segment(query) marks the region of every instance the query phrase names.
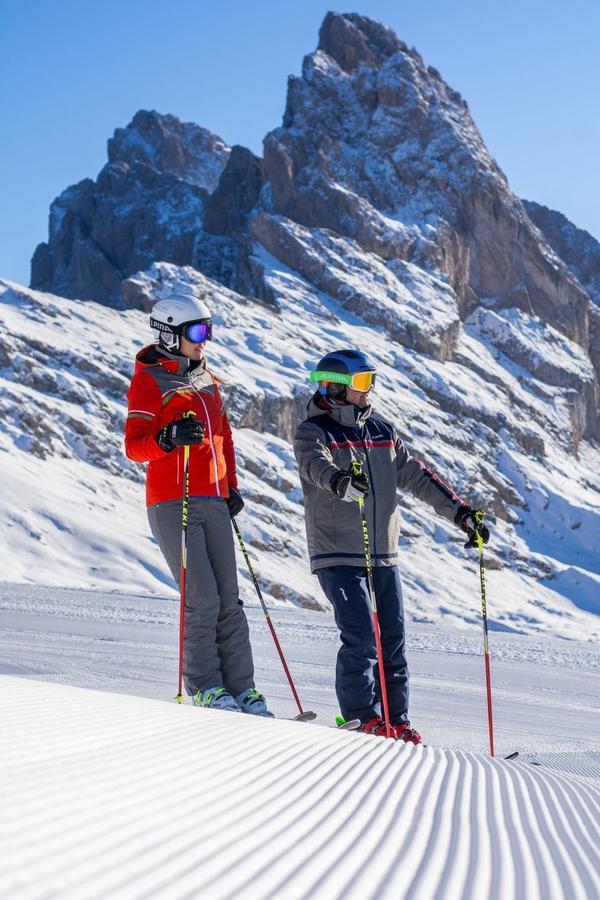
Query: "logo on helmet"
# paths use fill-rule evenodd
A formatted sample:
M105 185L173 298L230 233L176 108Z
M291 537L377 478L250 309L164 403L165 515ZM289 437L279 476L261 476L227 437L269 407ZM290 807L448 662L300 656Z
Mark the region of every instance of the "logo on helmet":
M150 327L155 331L155 338L159 346L171 353L179 354L182 337L187 337L184 328L192 323L201 322L208 324L204 340L212 338L212 319L210 310L204 302L186 289L175 289L172 297L159 300L153 307L150 316ZM197 336L191 339L197 341Z
M167 324L159 321L155 319L151 318L150 321L150 327L157 331L166 332L172 335L174 330ZM168 320L172 321L172 316Z

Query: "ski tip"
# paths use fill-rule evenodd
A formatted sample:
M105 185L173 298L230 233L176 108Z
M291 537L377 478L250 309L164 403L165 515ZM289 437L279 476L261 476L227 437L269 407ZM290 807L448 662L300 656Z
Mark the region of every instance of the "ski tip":
M517 750L509 754L504 757L505 760L512 760L516 759L519 755L519 751Z
M360 719L354 719L350 720L342 720L342 724L337 724L336 727L341 730L348 730L348 731L361 729L360 728L362 724Z
M295 721L306 722L312 721L316 719L317 715L314 711L305 711L295 716L293 720Z
M343 726L344 725L346 721L342 715L336 715L335 718L335 724L339 727Z

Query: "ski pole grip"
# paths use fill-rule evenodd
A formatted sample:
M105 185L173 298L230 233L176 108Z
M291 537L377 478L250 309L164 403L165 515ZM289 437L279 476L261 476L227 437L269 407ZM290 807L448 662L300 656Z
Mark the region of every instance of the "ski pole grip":
M362 472L362 468L363 462L359 459L353 459L351 464L352 474L355 475L360 475Z
M189 411L184 412L182 418L185 419L193 417L196 417L196 413L192 410L187 410ZM190 448L187 443L184 447L184 461L186 464L189 457Z
M481 554L483 552L484 544L483 538L481 537L479 529L483 522L484 515L483 511L476 511L473 517L475 524L474 531L478 549Z

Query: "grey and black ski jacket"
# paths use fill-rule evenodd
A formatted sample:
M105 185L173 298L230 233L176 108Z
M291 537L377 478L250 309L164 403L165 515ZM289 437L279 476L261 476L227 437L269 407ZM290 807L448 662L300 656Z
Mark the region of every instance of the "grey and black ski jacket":
M308 405L308 418L299 425L294 440L294 451L298 463L304 498L306 533L312 572L325 567L337 565L365 566L365 552L358 504L341 500L332 488L331 483L340 470L347 471L355 458L363 461L363 471L369 480L370 488L365 505L373 564L379 566L394 566L399 564L398 545L400 529L400 518L396 500L396 488L407 489L434 508L437 513L452 521L461 506L467 506L436 474L410 455L391 424L371 416L371 407L362 410L352 405L331 407L316 394Z

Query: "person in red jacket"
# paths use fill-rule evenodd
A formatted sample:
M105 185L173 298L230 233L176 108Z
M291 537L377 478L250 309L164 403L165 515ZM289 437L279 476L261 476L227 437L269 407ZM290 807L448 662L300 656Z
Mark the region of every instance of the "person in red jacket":
M247 622L239 595L231 518L240 512L244 503L238 490L233 439L215 377L206 365L205 343L212 338L212 317L207 305L187 289L156 302L149 321L157 340L136 355L135 368L128 394L128 413L125 432L126 455L135 462L147 463L146 496L150 528L177 583L180 578L183 490L183 446L189 445L189 499L183 671L186 689L197 705L270 716L265 699L255 688L253 661Z

